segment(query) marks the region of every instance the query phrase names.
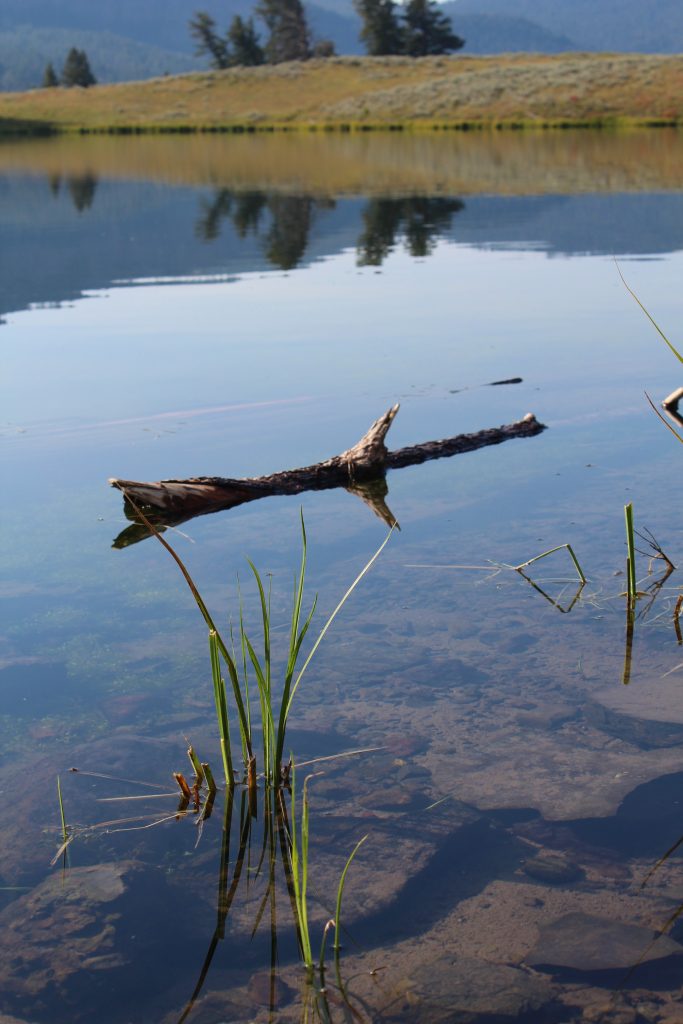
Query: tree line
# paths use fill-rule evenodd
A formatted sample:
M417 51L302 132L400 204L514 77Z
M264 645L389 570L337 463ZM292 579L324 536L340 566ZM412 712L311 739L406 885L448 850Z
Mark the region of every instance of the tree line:
M334 55L334 44L329 40L313 41L301 0L259 0L253 12L264 24L269 35L262 46L252 18L244 19L236 14L224 35L220 33L213 18L207 12L197 11L190 23L190 31L197 44L196 53L200 56L208 56L212 67L217 69L301 60ZM465 41L453 32L450 20L440 9L436 0L409 0L400 6L392 0L354 0L354 6L362 21L361 38L369 55L404 55L415 57L445 54L461 48Z
M197 55L208 56L212 67L218 69L305 60L314 57L329 57L335 54L333 41L325 39L314 41L307 20L302 0L258 0L253 14L264 23L268 34L266 41L262 44L252 18L234 17L223 35L217 28L215 20L205 11L197 11L189 24L191 34L195 40ZM403 55L415 57L445 54L461 48L465 41L453 32L450 20L440 9L436 0L410 0L400 5L393 0L354 0L354 6L362 21L361 38L370 56ZM67 55L61 74L57 74L51 62L46 66L42 84L45 88L60 86L86 88L97 83L85 51L73 47Z

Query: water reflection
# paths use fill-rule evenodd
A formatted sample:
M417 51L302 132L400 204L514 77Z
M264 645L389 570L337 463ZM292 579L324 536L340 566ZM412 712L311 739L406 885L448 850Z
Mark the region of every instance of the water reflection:
M64 184L71 198L74 208L80 213L90 209L93 204L98 184L98 178L90 173L63 177L61 173L50 173L47 178L48 189L53 197L57 198L60 194Z
M537 158L569 159L563 148L538 151L537 141L498 151L475 140L472 149L412 140L375 140L365 148L359 139L346 150L333 140L328 151L303 139L299 149L280 139L281 151L260 139L206 154L200 139L156 147L151 140L127 140L119 149L92 147L91 141L0 147L0 221L3 227L3 255L0 259L0 315L39 304L64 302L127 280L177 279L220 274L226 277L273 268L286 271L355 249L360 267L380 267L400 243L414 257L428 257L439 239L480 249L501 248L576 256L586 254L659 254L683 249L683 193L674 191L672 164L679 142L653 136L647 155L665 159L655 168L643 165L661 191L642 194L628 181L622 194L598 194L605 160L616 159L612 140L603 139L603 150L587 140L585 160L570 184L564 170L538 181L531 175L511 186L516 169L507 160L521 161L524 152L533 170ZM280 159L295 173L296 189L274 176L272 182L255 174L258 157ZM187 186L159 189L158 181L173 173L179 162L187 166ZM216 160L214 183L208 187L201 154ZM18 176L8 169L24 161L33 174ZM458 181L450 172L449 157L463 173ZM388 160L396 160L398 176L388 175ZM249 185L245 167L255 172ZM594 194L578 194L592 184ZM493 169L505 179L494 182ZM306 157L316 165L307 172ZM538 195L520 194L534 187Z
M173 185L295 191L299 193L360 195L441 194L526 195L663 191L680 188L683 181L683 134L675 128L626 132L580 132L374 133L368 134L312 133L237 135L228 137L215 135L175 136L58 138L18 141L5 139L0 147L0 173L24 172L81 175L86 172L118 180L153 180Z
M85 175L77 177L71 177L67 179L66 184L68 190L71 196L74 206L79 213L86 211L92 207L98 183L97 178L92 175Z
M244 239L250 235L261 238L264 256L270 264L286 271L299 265L306 255L313 225L319 214L337 209L334 198L260 192L234 192L228 189L218 189L211 199L200 198L200 214L195 227L195 235L204 242L214 242L220 237L223 223L229 221L239 238ZM357 263L362 266L381 266L402 237L410 255L416 258L425 257L431 253L438 238L451 229L453 217L464 209L464 202L457 198L417 196L398 198L370 198L361 213L363 228L357 242Z
M464 203L458 198L411 196L403 198L380 198L370 199L362 215L364 229L358 241L358 264L362 266L380 266L395 247L399 236L403 235L407 251L415 258L425 257L430 254L438 237L450 229L453 217L464 209Z

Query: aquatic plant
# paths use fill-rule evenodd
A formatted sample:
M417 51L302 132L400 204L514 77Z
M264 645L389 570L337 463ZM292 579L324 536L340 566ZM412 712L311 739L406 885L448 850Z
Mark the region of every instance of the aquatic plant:
M60 779L57 775L57 792L61 823L62 837L63 843L67 843L69 836L68 828L66 822Z
M534 563L554 553L563 549L567 550L577 571L581 584L585 584L587 579L570 544L564 543L548 550L516 566L511 567L517 572L524 576L523 570L527 568Z
M308 860L310 825L310 815L308 793L308 786L312 778L323 773L314 773L307 776L304 781L302 793L300 834L297 833L297 811L296 770L292 758L290 777L291 785L291 827L289 831L289 841L291 870L290 874L294 892L294 903L296 912L297 928L304 965L311 977L314 969L308 918L307 889L308 885ZM337 889L335 917L327 922L324 928L318 963L321 976L324 980L326 941L329 932L333 927L335 931L334 952L337 960L340 952L341 914L342 898L348 871L353 860L369 835L365 835L358 842L348 858L341 874Z
M123 494L141 521L158 540L177 564L209 629L211 669L218 726L226 785L231 788L235 784L228 713L228 690L222 674L222 664L227 668L236 709L246 771L246 783L252 794L256 787L256 761L249 695L247 655L255 674L260 704L264 778L267 785L278 786L287 779L287 767L282 763L287 726L295 695L303 677L325 635L345 603L384 549L396 527L392 526L382 543L347 589L321 629L301 667L297 668L303 644L308 632L317 604L317 596L304 620L302 611L307 560L307 539L303 513L301 513L301 533L302 551L299 571L295 577L290 629L285 671L278 706L273 686L270 591L266 594L262 579L254 563L247 559L257 586L260 601L263 651L260 657L245 628L240 591L239 637L243 663L240 668L233 642L232 652L227 647L196 585L181 558L157 528L122 488Z
M365 834L359 841L347 860L341 875L337 893L336 910L334 922L335 928L335 935L334 950L337 955L341 947L341 907L343 894L347 873L352 862L361 847L367 839L369 835Z
M304 779L302 798L300 836L297 832L296 787L296 771L292 762L291 777L291 826L289 837L291 864L291 876L294 889L294 895L299 938L304 965L310 974L313 970L313 963L308 918L307 892L308 874L309 820L308 784L313 776L309 775Z
M637 589L635 563L635 549L633 515L633 506L631 502L624 506L626 532L627 552L627 596L630 606L634 603L637 597Z
M634 291L627 283L617 262L617 270L626 289L641 309L667 346L679 362L683 363L683 355L672 343ZM667 421L646 392L646 398L656 414L679 441L683 444L683 436ZM662 404L671 414L671 408L677 404L680 397L680 389ZM672 417L681 423L680 416L676 415Z
M60 777L57 775L57 791L61 828L61 844L55 855L50 862L50 866L54 866L61 857L63 857L63 869L67 869L68 857L67 850L74 837L74 835L67 824L62 794Z

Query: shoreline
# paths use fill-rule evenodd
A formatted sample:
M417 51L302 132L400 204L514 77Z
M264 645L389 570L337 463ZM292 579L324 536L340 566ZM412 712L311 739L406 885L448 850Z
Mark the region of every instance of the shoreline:
M279 133L300 134L314 133L351 134L404 132L408 134L450 132L479 132L624 131L683 127L683 118L632 118L618 118L571 121L567 119L541 121L497 120L464 121L448 123L408 122L392 124L381 123L313 123L295 124L277 123L258 125L246 123L230 123L214 125L188 124L179 125L153 124L131 125L107 124L95 126L50 124L44 125L8 126L0 123L0 139L96 136L212 135L231 135Z

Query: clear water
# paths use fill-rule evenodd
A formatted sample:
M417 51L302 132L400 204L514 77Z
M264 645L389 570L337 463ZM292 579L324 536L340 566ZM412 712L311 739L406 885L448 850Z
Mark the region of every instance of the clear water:
M679 342L683 201L679 136L653 133L629 136L73 140L6 145L0 152L3 552L0 711L3 858L0 867L2 1011L19 1021L179 1021L201 979L188 1019L201 1022L305 1019L305 1014L407 1021L674 1020L683 985L679 923L649 946L683 901L683 874L676 850L641 888L649 871L683 834L679 795L683 769L682 653L672 615L682 585L676 571L639 607L626 686L623 505L628 501L676 566L683 557L677 444L647 406L680 386L679 366L625 290L613 259L674 342ZM318 764L325 774L311 782L311 917L315 955L345 859L363 834L369 836L347 878L343 968L353 1012L331 982L327 1009L306 989L275 835L276 901L267 897L270 850L262 806L247 840L239 794L225 833L221 798L201 831L191 815L175 820L172 770L186 770L186 738L218 769L205 629L177 568L154 540L111 548L128 523L107 477L148 480L209 474L257 476L315 462L348 448L395 401L402 405L387 440L395 448L512 422L531 410L548 428L542 435L388 473L386 502L402 526L331 629L298 693L288 743L297 761L378 748ZM274 637L284 645L302 508L309 536L309 597L319 592L320 624L386 534L386 527L356 495L342 489L262 500L185 523L170 536L221 625L238 614L237 573L250 623L259 615L245 557L273 576ZM506 568L569 541L590 580L580 592L566 551L530 569L543 594ZM73 830L68 869L49 863L61 844L56 775ZM230 879L242 862L234 898L216 937L222 864ZM637 568L644 589L663 575L643 554Z

